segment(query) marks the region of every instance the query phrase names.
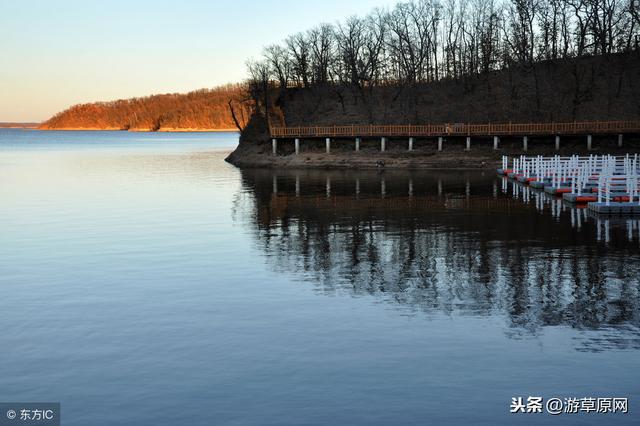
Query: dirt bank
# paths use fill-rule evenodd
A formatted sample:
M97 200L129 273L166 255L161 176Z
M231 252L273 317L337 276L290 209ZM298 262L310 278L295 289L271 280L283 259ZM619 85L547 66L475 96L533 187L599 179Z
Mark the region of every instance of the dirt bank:
M471 151L465 151L465 142L463 138L450 138L444 141L442 152L437 151L437 142L432 139L416 139L413 152L407 151L407 141L399 138L388 140L386 152L379 151L379 139L363 139L360 152L354 152L354 141L345 139L332 140L330 155L325 152L324 140L301 140L301 153L295 156L293 140L279 140L277 156L272 154L272 145L268 142L252 142L243 140L235 151L228 156L227 161L241 167L290 168L323 168L358 169L381 168L440 169L494 169L501 164L502 156L537 155L583 155L608 153L618 155L640 152L640 135L625 135L623 147L617 147L617 136L594 136L592 150L588 152L585 138L562 138L559 152L555 150L554 138L530 138L527 152L523 151L521 138L501 138L499 150L493 150L492 138L477 138L472 140Z

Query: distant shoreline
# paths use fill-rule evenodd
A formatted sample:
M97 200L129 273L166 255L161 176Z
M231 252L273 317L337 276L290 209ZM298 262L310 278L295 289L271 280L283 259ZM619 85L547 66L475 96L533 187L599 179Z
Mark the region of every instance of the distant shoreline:
M115 131L130 132L153 133L157 133L170 132L175 133L218 132L239 132L239 130L231 128L225 129L205 129L183 128L163 128L158 130L142 129L130 129L126 130L118 128L76 128L78 127L70 128L42 128L36 127L35 130L46 131Z
M36 129L42 124L40 123L28 123L0 122L0 128L17 129Z

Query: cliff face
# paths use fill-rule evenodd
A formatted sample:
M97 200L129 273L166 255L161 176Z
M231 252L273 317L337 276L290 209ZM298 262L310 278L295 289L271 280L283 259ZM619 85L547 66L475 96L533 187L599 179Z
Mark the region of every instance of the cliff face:
M237 129L230 111L229 102L235 103L238 107L242 108L240 101L246 97L246 89L238 84L212 89L205 89L183 94L168 94L122 100L77 105L57 114L38 128L45 130L113 130L158 131L223 130ZM236 116L241 122L249 113L239 109Z
M307 89L288 89L278 101L287 126L358 124L399 124L521 122L556 122L622 120L639 119L640 112L640 52L621 54L537 63L530 67L519 67L459 80L409 86L386 86L360 90L341 86Z

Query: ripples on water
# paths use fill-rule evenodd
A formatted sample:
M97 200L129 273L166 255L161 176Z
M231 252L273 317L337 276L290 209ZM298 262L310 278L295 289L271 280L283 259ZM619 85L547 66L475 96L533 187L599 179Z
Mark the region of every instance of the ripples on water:
M353 295L373 295L416 312L474 315L504 315L514 335L537 332L546 326L566 325L576 329L598 329L620 326L621 334L580 343L575 349L597 351L612 348L640 348L637 331L639 306L638 293L640 230L635 219L608 219L606 241L603 232L605 220L585 215L587 210L563 204L559 200L489 173L477 172L317 172L281 172L243 170L243 184L256 194L256 233L261 249L273 258L274 269L287 273L300 273L325 293L346 292Z
M536 417L511 417L507 411L512 396L624 396L639 400L640 231L636 221L602 221L529 189L483 172L358 172L239 170L221 161L237 140L233 134L136 134L117 132L37 132L0 130L0 285L3 295L0 301L0 400L61 400L66 424L440 424L536 422ZM604 416L558 417L564 423L599 423ZM607 416L607 422L631 423L636 416Z

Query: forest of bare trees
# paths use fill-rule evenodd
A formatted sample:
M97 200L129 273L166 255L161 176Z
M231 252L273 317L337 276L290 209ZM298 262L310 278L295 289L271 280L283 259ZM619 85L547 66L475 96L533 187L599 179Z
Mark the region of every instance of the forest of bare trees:
M399 3L390 10L377 9L365 17L351 17L337 24L323 24L304 32L289 36L282 44L265 47L262 58L248 62L249 77L253 83L277 82L280 87L308 87L327 83L351 85L359 88L390 84L411 84L458 78L506 68L513 65L530 65L540 61L631 51L638 48L640 41L640 0L412 0Z
M246 98L246 86L242 84L231 84L211 89L203 89L184 94L167 94L105 102L100 102L76 105L55 115L39 127L43 129L91 129L114 130L200 130L223 129L238 129L244 126L250 115L250 103Z

